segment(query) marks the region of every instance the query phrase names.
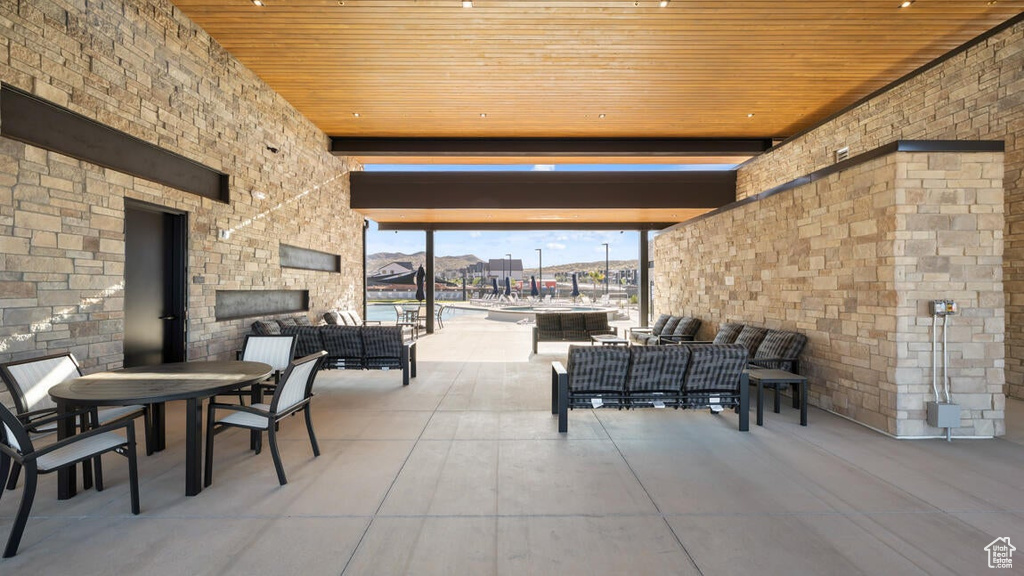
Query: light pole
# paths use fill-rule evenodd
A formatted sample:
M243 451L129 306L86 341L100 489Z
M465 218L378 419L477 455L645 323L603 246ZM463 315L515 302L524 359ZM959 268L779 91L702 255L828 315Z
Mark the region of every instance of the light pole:
M609 281L608 277L609 273L609 243L602 243L606 250L606 258L605 279L604 277L605 285L605 294L607 295L609 292Z
M542 260L542 249L538 248L539 249L535 249L538 253L538 276L539 292L541 297L543 297L543 293Z
M511 284L512 270L511 254L505 254L508 258L508 279Z

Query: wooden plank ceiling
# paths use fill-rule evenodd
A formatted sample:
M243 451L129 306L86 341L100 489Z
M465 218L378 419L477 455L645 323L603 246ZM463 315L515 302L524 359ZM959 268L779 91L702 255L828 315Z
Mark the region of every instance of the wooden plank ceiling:
M785 138L810 126L1022 12L1024 0L917 0L903 9L900 0L671 0L662 8L659 0L473 0L473 8L462 8L462 0L262 0L262 8L249 0L171 0L190 18L330 136L393 138ZM378 222L473 225L511 222L565 228L584 223L603 224L679 221L706 211L680 208L621 210L386 210L360 209ZM569 155L513 158L443 157L444 163L519 163L624 162L624 158L577 158ZM692 163L741 162L746 158L708 153L686 157L634 158L637 163L666 162ZM385 163L424 163L438 160L423 156L377 158Z
M474 8L462 8L461 0L265 0L262 8L247 0L172 0L181 10L329 135L412 137L784 137L808 127L858 99L1022 12L1022 0L919 0L902 9L899 0L672 0L663 9L657 0L474 0Z

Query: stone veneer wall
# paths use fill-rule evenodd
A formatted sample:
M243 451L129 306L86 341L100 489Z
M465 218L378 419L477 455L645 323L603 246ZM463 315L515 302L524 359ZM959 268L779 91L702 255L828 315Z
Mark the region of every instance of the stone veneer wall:
M327 137L166 0L15 0L0 2L0 80L110 126L230 174L231 205L225 205L0 137L0 361L71 349L89 371L119 367L122 360L124 252L124 198L132 198L189 212L188 290L188 358L229 358L252 320L214 321L216 289L309 289L313 317L332 307L362 306L362 217L349 209L347 170L359 168L329 154ZM342 256L342 274L279 268L278 241L338 254ZM234 230L228 240L218 240L220 229ZM252 191L264 192L265 199L254 198ZM268 144L280 149L277 155L266 149Z
M735 321L802 332L809 337L801 369L809 378L812 403L894 435L911 436L940 433L924 423L924 402L931 399L931 320L926 307L928 299L957 298L963 311L949 333L952 389L964 412L958 435L986 436L1003 433L1003 318L1001 272L1002 230L1002 154L894 153L786 192L660 234L655 243L657 309L689 314L705 319L700 336L710 340L720 322Z
M1001 140L1005 142L1005 163L1004 180L1006 229L1004 263L1006 315L1006 362L1008 394L1024 399L1024 234L1024 22L1018 22L991 37L780 147L745 164L738 171L738 198L744 198L831 164L835 150L849 145L851 157L897 140L919 139L976 140Z

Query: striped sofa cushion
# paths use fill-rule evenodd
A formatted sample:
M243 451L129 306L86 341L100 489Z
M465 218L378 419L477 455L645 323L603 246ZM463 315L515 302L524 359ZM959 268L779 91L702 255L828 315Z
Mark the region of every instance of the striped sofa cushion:
M586 326L586 322L583 314L577 313L560 313L561 333L561 338L567 340L587 340L588 336Z
M734 343L743 345L747 348L748 352L751 356L755 353L768 331L766 328L763 328L745 325L736 337Z
M366 326L361 330L366 357L400 357L403 343L402 336L401 327L393 326Z
M251 329L254 334L261 335L280 335L282 332L279 324L275 321L259 320L252 324Z
M296 335L295 357L303 357L324 350L324 346L319 328L310 326L288 326L281 329L281 333L288 335Z
M327 325L342 325L344 324L338 311L328 311L323 314L323 318Z
M319 328L324 339L324 346L329 357L333 359L361 359L363 350L362 343L362 328L355 326L329 326Z
M536 326L539 340L544 340L561 339L562 335L561 319L561 315L557 313L541 313L536 315Z
M662 346L636 346L630 348L630 362L626 380L626 387L629 392L679 392L681 387L690 356L690 350L685 347L670 345Z
M728 394L739 393L740 377L747 364L749 356L747 348L741 344L725 344L723 345L706 345L682 346L690 349L690 360L682 385L682 392L722 392Z
M610 331L610 327L608 321L608 315L604 312L583 313L585 329L589 334L598 334L602 332Z
M787 359L796 359L802 351L807 340L805 335L794 332L769 330L753 356L753 360L786 358ZM793 367L793 362L787 361L776 363L768 367L791 371Z
M652 330L652 335L656 336L663 335L667 336L672 334L675 329L682 319L682 317L675 316L671 316L665 324L660 332L656 330Z
M655 322L652 327L652 334L661 334L665 326L671 317L670 315L666 314L661 314Z
M630 359L630 352L628 348L616 346L570 346L568 357L568 388L573 393L588 392L623 393Z
M745 325L737 323L727 323L721 325L713 341L714 344L725 344L734 343Z
M696 318L688 317L681 317L679 322L671 334L673 339L692 340L695 336L701 325L701 320Z

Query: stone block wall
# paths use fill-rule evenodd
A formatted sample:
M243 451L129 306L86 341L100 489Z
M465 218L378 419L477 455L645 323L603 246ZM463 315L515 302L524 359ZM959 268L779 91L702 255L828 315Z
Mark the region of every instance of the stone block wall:
M166 0L17 0L0 4L0 80L122 131L229 174L231 203L223 204L0 137L0 361L71 349L89 371L119 367L122 360L124 255L124 199L131 198L188 212L188 355L190 359L230 358L252 320L215 321L215 290L309 289L313 319L327 309L362 305L362 217L349 209L348 171L359 167L329 154L327 137ZM341 255L342 274L280 268L278 260L279 241ZM232 230L229 239L218 239L219 230Z
M955 434L986 436L1003 433L1002 265L1002 154L984 153L953 154L893 153L802 186L672 230L655 239L655 310L696 316L705 320L698 339L711 339L721 322L739 322L801 332L809 336L801 370L809 377L811 402L893 435L908 436L939 434L924 424L924 402L931 398L930 323L926 305L930 299L957 298L963 311L949 334L953 398L964 406L962 425Z
M830 121L745 164L738 171L738 198L744 198L834 163L835 150L848 146L851 157L897 140L1001 140L1005 142L1004 187L1005 241L1004 268L1006 315L1006 363L1007 393L1024 399L1024 233L1024 23L1017 23Z

